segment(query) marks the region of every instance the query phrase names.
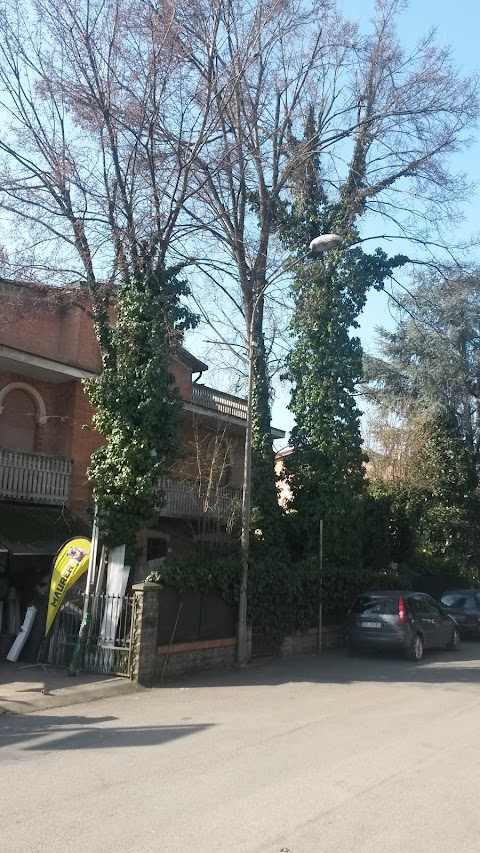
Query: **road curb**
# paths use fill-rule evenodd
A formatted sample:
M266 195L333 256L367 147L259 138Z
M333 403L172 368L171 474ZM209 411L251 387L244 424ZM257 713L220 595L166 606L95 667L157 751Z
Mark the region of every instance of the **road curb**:
M16 715L26 715L55 708L59 708L103 699L129 695L146 689L126 679L117 678L110 681L105 681L100 684L82 685L55 689L51 694L44 694L40 693L28 701L2 700L0 707L0 717L7 714Z

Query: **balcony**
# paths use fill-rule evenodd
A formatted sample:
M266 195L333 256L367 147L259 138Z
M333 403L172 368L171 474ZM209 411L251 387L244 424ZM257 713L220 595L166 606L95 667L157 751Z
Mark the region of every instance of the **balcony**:
M192 384L192 403L197 406L215 411L221 414L240 419L246 420L247 416L247 403L242 399L210 388L206 386Z
M68 459L5 449L0 449L0 500L19 501L29 503L62 506L67 503L69 494L72 462Z
M238 397L201 385L197 385L194 383L192 387L192 402L195 412L200 408L212 412L216 412L220 419L233 418L237 425L237 429L245 430L247 417L247 402L242 398ZM285 431L272 427L271 432L273 439L283 439L285 436ZM244 422L238 427L238 421ZM188 402L185 408L189 408Z
M209 492L206 488L165 477L159 479L159 486L164 492L166 501L160 512L160 516L172 518L197 519L206 518L228 524L240 511L242 495L241 490L225 487Z

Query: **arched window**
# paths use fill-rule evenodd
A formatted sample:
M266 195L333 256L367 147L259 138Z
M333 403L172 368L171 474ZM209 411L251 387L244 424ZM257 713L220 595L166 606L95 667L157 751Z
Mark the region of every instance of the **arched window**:
M15 450L34 453L37 424L46 422L46 411L43 399L36 389L24 383L13 383L0 389L0 447Z

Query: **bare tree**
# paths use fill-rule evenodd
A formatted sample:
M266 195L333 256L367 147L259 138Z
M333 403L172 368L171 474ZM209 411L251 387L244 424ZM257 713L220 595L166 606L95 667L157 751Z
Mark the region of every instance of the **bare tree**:
M199 4L197 14L182 19L182 37L192 46L191 61L194 67L206 70L204 59L209 45L213 43L214 67L212 108L217 118L217 131L195 160L196 193L188 210L194 222L203 224L203 236L209 249L202 254L216 260L215 272L202 263L204 274L213 279L223 298L217 303L213 318L209 306L203 312L223 345L244 358L248 355L254 385L253 408L253 486L255 523L278 547L279 531L276 521L280 516L276 491L270 425L269 345L266 339L266 322L273 338L285 315L285 299L274 287L282 279L286 254L275 238L280 208L287 197L296 164L309 154L302 144L293 153L290 144L293 128L301 121L303 104L314 72L327 48L320 33L309 34L312 24L328 17L328 3L321 3L314 15L298 2L247 3L235 4L218 0L212 4ZM270 292L272 310L268 312L267 296ZM245 488L248 495L247 468Z
M19 274L61 282L77 280L86 284L95 299L102 283L117 283L147 257L164 265L169 247L176 235L183 206L190 194L189 179L190 167L200 152L208 121L209 90L208 71L200 77L185 61L172 6L167 2L154 6L138 0L38 0L33 4L16 0L2 3L0 18L0 87L3 113L6 119L1 137L0 206L11 222L9 250L11 276ZM176 144L162 131L167 124L176 131Z
M386 483L406 480L407 474L412 453L413 433L412 423L406 418L387 410L377 407L366 416L363 430L364 448L368 458L366 469L367 478L374 483Z
M191 320L179 301L185 288L169 265L169 248L180 232L183 207L191 192L189 174L207 131L210 98L208 74L200 76L185 60L172 5L167 2L154 5L137 0L7 0L0 7L0 99L5 122L0 140L0 207L10 224L9 273L59 283L78 281L89 293L103 364L103 375L88 385L92 402L99 408L95 423L108 440L109 450L98 450L91 470L97 502L117 513L116 533L121 537L127 528L133 536L138 504L136 492L142 493L141 519L146 522L154 506L154 481L178 450L173 416L178 407L168 371L179 333ZM115 296L117 321L112 329L110 306L112 292ZM174 127L176 144L164 126ZM104 513L105 528L112 527Z
M182 8L176 13L182 39L191 46L190 64L211 81L218 130L195 159L196 193L187 206L194 222L202 224L207 247L202 256L216 261L216 273L205 263L205 274L213 278L222 296L213 312L210 304L203 309L218 341L238 353L238 331L243 321L247 340L254 344L258 428L256 449L269 445L269 418L265 314L270 292L276 315L288 313L287 300L277 285L288 280L289 263L277 240L277 225L289 211L293 194L299 204L311 178L313 159L320 163L317 178L324 205L324 231L336 231L343 237L345 247L368 239L357 231L366 215L379 230L367 240L394 238L405 241L405 259L432 264L441 250L455 253L450 229L469 185L463 175L453 173L449 158L468 144L478 116L478 78L464 79L455 67L449 49L436 47L434 30L426 34L410 52L403 48L396 33L396 21L406 4L401 0L378 0L370 31L363 34L357 24L344 21L332 2L320 2L313 11L297 0L255 0L233 4L228 0L216 0L212 3L195 3L195 14L187 15ZM313 132L305 135L305 127L313 113ZM207 76L212 67L205 59L214 55L213 79Z
M238 526L241 503L241 491L231 487L233 460L237 444L232 434L219 424L215 430L206 430L193 418L191 440L187 448L187 453L194 464L195 476L187 479L196 496L198 506L202 510L195 532L198 538L202 552L231 548L233 543L232 536L234 526Z

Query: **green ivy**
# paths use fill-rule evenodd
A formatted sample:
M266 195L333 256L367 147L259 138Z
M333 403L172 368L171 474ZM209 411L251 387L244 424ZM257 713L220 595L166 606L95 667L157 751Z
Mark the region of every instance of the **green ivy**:
M389 569L352 570L343 566L326 564L320 580L318 561L308 560L297 563L278 561L273 564L253 558L249 583L249 622L279 640L285 636L317 626L321 590L324 614L329 621L343 619L356 596L363 591L374 588L397 588L408 585L408 581L400 572ZM230 605L238 603L240 576L238 557L232 556L221 560L199 561L194 557L163 565L160 570L148 574L146 580L179 590L193 589L201 591L217 590Z
M165 564L159 569L152 572L145 578L145 582L153 582L167 587L171 587L181 592L189 589L200 591L217 590L228 603L237 603L239 591L239 561L237 556L226 556L221 558L200 560L196 557L191 557Z
M251 531L260 530L261 534L251 536L251 552L268 560L269 555L278 560L284 545L284 531L282 521L282 514L277 495L274 453L272 443L271 424L270 387L264 341L262 336L262 344L255 349L254 370L254 386L252 420L252 498Z
M319 521L324 521L326 559L333 563L359 567L362 560L362 497L365 490L360 415L354 396L362 373L362 350L359 338L351 332L358 327L358 317L363 309L370 288L382 289L385 280L395 267L402 266L407 260L404 256L388 257L379 247L371 254L365 253L359 244L359 235L354 222L359 213L346 189L335 204L330 202L326 193L319 156L313 153L294 177L295 200L277 211L279 233L286 247L300 258L303 254L305 243L320 234L334 232L342 237L342 247L296 266L293 284L294 312L291 327L293 346L287 360L285 375L291 385L290 409L296 419L289 441L294 451L284 462L292 493L291 509L296 512L289 521L291 547L296 555L308 556L318 551ZM318 133L313 106L308 112L304 136L312 151L317 151Z
M84 381L91 403L97 408L93 423L106 441L105 445L94 452L88 472L92 484L98 524L103 539L108 545L132 544L138 531L155 523L165 498L158 488L158 478L166 473L179 453L179 415L182 403L170 367L181 333L195 324L195 319L179 300L189 292L186 283L178 278L181 267L165 269L156 265L147 252L142 263L137 261L135 275L126 275L115 299L117 321L113 328L107 328L105 319L97 318L97 336L101 350L103 366L100 376Z

